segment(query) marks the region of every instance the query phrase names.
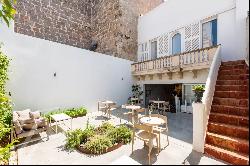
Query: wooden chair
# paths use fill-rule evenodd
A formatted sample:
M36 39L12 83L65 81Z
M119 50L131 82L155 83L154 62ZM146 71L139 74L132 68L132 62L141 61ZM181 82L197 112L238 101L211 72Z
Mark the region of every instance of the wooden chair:
M102 111L100 112L105 113L107 109L106 105L104 104L100 101L98 103L98 111Z
M167 132L167 142L168 142L167 146L169 145L169 141L168 130L169 132L168 125L168 121L167 117L162 115L156 114L152 114L151 117L156 117L164 120L164 124L161 124L164 126L155 126L153 129L153 133L157 134L159 138L159 146L161 150L161 135L163 132Z
M162 111L162 115L164 113L171 112L171 110L170 103L168 102L166 102L162 104L160 108L160 110Z
M139 113L145 113L146 116L147 109L146 108L142 108L138 110L136 110L134 116L132 112L124 113L124 115L128 116L129 119L132 123L132 117L134 119L134 123L138 123L140 118L143 116Z
M159 142L157 134L154 134L153 131L153 127L151 126L149 126L141 124L134 124L133 130L132 145L132 155L134 152L134 148L135 138L137 138L143 141L144 141L144 143L148 144L149 150L148 157L149 161L149 165L151 165L151 152L153 148L154 144L153 146L153 142L155 139L157 143L158 153L159 155ZM136 130L139 130L137 133Z

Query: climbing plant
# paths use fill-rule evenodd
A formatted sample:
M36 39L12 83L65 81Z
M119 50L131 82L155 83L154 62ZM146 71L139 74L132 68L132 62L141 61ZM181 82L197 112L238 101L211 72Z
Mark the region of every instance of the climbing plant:
M15 16L16 11L14 7L15 3L16 5L16 0L0 0L0 21L4 21L8 26L10 25L10 21L14 19L14 14Z

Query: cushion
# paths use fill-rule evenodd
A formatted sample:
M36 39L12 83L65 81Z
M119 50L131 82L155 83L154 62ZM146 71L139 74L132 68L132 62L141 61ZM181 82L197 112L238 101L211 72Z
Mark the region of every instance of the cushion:
M35 122L35 120L31 118L27 119L23 119L19 118L19 121L21 125L28 124L36 123Z
M16 112L19 116L20 119L30 119L30 114L31 110L29 109L22 111L18 111Z
M42 128L47 126L47 123L45 118L38 118L40 119L36 119L35 122L38 126L38 128Z
M19 115L15 112L13 112L13 122L14 122L18 121L19 117Z
M41 117L41 113L38 111L34 112L30 112L30 117L33 119L39 119Z
M38 127L39 126L35 123L30 123L32 124L24 124L23 126L23 130L28 131L32 130L36 130Z
M18 120L14 121L13 122L15 128L15 131L17 135L21 134L23 131L23 129L21 125Z

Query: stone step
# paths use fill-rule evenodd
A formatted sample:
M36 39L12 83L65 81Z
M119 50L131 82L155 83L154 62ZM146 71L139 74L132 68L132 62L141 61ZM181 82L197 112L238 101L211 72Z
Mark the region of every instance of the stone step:
M222 123L232 125L244 127L248 127L249 125L249 117L238 116L225 114L215 113L211 113L209 118L209 122Z
M250 68L245 64L238 64L236 65L221 65L220 70L227 70L238 69L242 69L246 70Z
M247 85L216 85L215 91L234 91L247 92L248 88Z
M248 107L249 103L249 100L247 99L240 99L228 98L224 98L214 97L213 101L213 105L219 105L228 106L243 107Z
M213 122L209 122L208 125L208 132L222 135L227 136L234 137L242 139L246 139L249 140L249 128L236 126L235 125L231 125L220 123Z
M218 86L217 88L220 89L224 89L221 91L215 91L214 97L224 98L228 98L243 99L248 99L249 97L249 92L247 91L222 91L226 89L226 88L222 87L224 88L222 88Z
M237 60L239 61L234 61L222 62L222 66L229 66L242 65L246 65L246 62L243 60Z
M206 139L207 144L213 145L231 151L238 153L240 153L248 155L249 153L249 141L247 140L240 139L232 137L225 136L212 133L209 133L208 131Z
M240 75L220 75L218 76L218 80L245 80L249 79L249 74L242 74Z
M249 108L247 107L242 107L228 106L216 105L212 105L211 112L212 113L219 113L223 114L234 115L246 117L249 117Z
M206 155L214 157L220 160L222 160L234 165L249 165L249 156L247 155L237 153L226 150L218 147L206 144L205 147L205 153Z
M219 74L220 75L242 75L247 74L245 75L249 74L249 70L247 69L231 69L227 70L223 69L220 69Z
M218 80L217 83L217 85L238 85L243 86L241 85L245 86L243 85L247 86L248 85L248 81L246 80Z

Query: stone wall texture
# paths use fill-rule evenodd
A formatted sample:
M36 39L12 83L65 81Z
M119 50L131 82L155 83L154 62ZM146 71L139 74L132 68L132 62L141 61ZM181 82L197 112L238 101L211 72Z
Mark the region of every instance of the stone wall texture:
M137 61L137 32L138 18L140 14L144 14L161 4L164 0L17 0L17 13L15 19L15 32L52 41L77 47L87 49L91 49L91 48L95 42L97 45L96 52L102 53L125 59Z

